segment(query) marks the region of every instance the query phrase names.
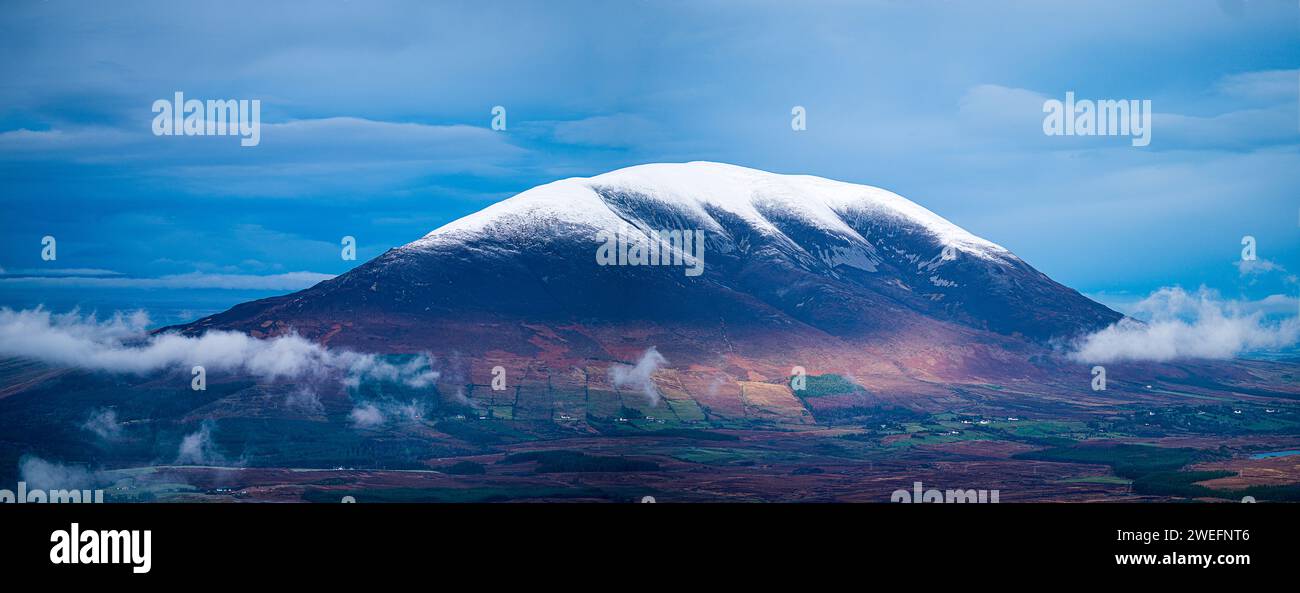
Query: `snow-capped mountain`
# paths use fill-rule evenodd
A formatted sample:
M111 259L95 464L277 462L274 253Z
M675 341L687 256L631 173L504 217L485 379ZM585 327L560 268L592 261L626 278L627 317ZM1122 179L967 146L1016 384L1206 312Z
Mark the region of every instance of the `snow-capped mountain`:
M1035 346L1099 329L1122 316L1049 279L1001 246L971 234L917 204L883 189L808 176L781 175L726 164L694 162L635 166L592 177L566 179L539 186L446 225L409 244L393 249L345 274L299 293L248 303L181 328L190 333L212 328L237 329L265 335L294 331L325 341L380 351L451 348L461 351L543 349L538 340L557 341L574 356L608 357L609 343L658 332L659 340L689 342L700 352L752 349L756 343L813 344L830 339L847 343L998 344L1001 349ZM683 254L682 265L602 265L600 248L616 236L615 252ZM685 273L698 246L666 240L671 231L698 232L703 239L702 274ZM602 339L572 328L602 328Z

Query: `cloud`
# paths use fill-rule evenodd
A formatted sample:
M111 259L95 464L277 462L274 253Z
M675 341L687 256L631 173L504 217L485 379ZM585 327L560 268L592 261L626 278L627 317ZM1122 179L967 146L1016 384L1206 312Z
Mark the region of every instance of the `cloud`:
M1116 361L1168 361L1182 359L1228 359L1253 351L1277 350L1295 346L1300 340L1300 319L1294 316L1294 302L1291 309L1293 316L1274 322L1268 320L1265 306L1274 307L1287 298L1279 295L1254 303L1222 300L1216 292L1203 288L1191 294L1180 287L1165 287L1132 306L1133 314L1150 318L1146 323L1129 317L1107 328L1082 338L1070 355L1076 361L1087 363L1102 363Z
M211 374L214 370L246 374L265 379L324 379L334 377L349 385L355 385L364 380L401 382L412 387L426 387L438 378L438 373L431 368L431 358L423 355L403 364L390 363L375 355L343 350L331 350L295 335L260 340L238 332L210 331L197 338L171 333L151 335L146 332L148 317L143 311L129 314L117 313L103 321L74 312L55 315L41 308L17 311L0 307L0 355L31 358L53 365L116 373L142 374L161 371L189 371L194 365L203 366Z
M182 465L225 465L229 461L217 451L212 435L214 424L211 420L205 420L198 431L184 436L179 446L175 463Z
M1234 110L1210 116L1201 116L1156 112L1153 117L1152 127L1154 139L1151 146L1166 149L1221 150L1247 150L1268 146L1293 144L1295 140L1296 114L1294 105L1282 105L1268 108Z
M1274 271L1285 271L1284 267L1269 260L1262 259L1247 260L1243 259L1236 262L1240 275L1244 276L1252 274L1262 274Z
M405 122L390 122L351 117L337 117L322 119L305 119L279 123L263 124L263 139L284 147L283 157L311 162L326 160L354 161L360 156L367 160L428 160L456 162L469 166L478 161L502 159L524 154L524 150L509 143L507 137L482 126L456 125L433 125ZM302 150L310 150L310 159L303 159Z
M126 130L106 127L82 127L74 129L31 130L21 129L0 132L0 153L9 153L10 157L60 151L93 149L98 150L108 150L132 143L141 137Z
M100 475L81 466L65 465L47 461L38 457L29 455L23 457L19 463L20 479L27 483L29 489L56 490L70 490L91 489L98 485L102 480Z
M19 130L0 133L0 159L13 162L73 162L138 169L138 185L201 196L284 197L373 194L424 180L431 175L500 175L512 172L531 153L512 142L511 136L490 130L486 125L451 124L447 125L386 121L356 117L330 117L271 122L263 120L260 125L261 143L255 147L241 147L238 139L227 137L155 137L146 126L133 121L118 130L70 127L41 131Z
M432 357L427 354L413 358L407 362L399 365L389 363L372 356L358 359L350 366L351 373L347 381L347 385L355 387L359 384L362 378L373 380L393 382L401 382L412 388L424 388L436 382L441 373L432 369Z
M311 414L318 414L324 411L323 405L316 391L307 386L303 386L289 393L285 403L288 408Z
M707 392L711 397L719 394L721 387L734 382L732 378L728 376L723 375L719 376L715 376L707 388Z
M653 407L658 405L661 396L652 379L654 373L668 361L653 346L646 350L634 366L617 364L610 367L609 373L615 387L627 387L640 390L647 396L649 404Z
M302 271L268 275L217 274L197 272L149 278L111 277L91 277L87 275L59 276L29 276L0 278L0 284L61 287L114 288L214 289L255 290L300 290L335 277L329 274Z
M0 267L0 275L29 276L117 276L122 274L116 271L96 268L56 268L44 269L38 268L30 269L18 269L7 271Z
M958 114L965 123L988 131L1001 130L1007 132L1023 132L1034 138L1042 134L1043 105L1045 101L1052 98L1034 91L992 84L981 84L968 89L959 101Z
M349 416L356 428L372 428L382 425L385 421L385 417L383 413L377 406L367 403L363 403L354 407Z
M616 114L596 116L578 120L555 122L552 133L555 140L560 143L615 147L625 147L640 146L660 138L662 133L658 125L643 116L632 114Z
M388 400L375 402L362 402L355 405L349 416L355 428L374 428L394 419L409 422L417 421L423 416L425 411L424 406L414 401L403 403Z
M1247 301L1241 302L1240 306L1245 310L1252 312L1260 312L1266 315L1284 314L1283 315L1295 314L1300 311L1300 298L1279 294L1275 294L1256 301Z
M1295 102L1300 84L1300 70L1274 70L1242 73L1223 77L1209 92L1212 105L1208 114L1176 113L1159 99L1152 99L1151 150L1187 149L1194 150L1247 150L1294 143L1296 127ZM992 84L980 84L969 88L959 100L958 120L970 133L979 134L987 141L997 141L1041 149L1073 150L1109 147L1129 148L1128 138L1103 136L1047 137L1042 130L1044 100L1063 100L1067 91L1074 91L1076 100L1143 100L1151 96L1115 96L1091 93L1078 89L1065 89L1052 93Z
M256 147L258 159L279 162L299 162L342 161L429 160L468 163L485 160L502 159L523 155L526 151L511 144L506 137L485 127L461 124L443 125L384 121L355 117L331 117L274 122L260 121L262 143ZM108 157L115 159L158 159L165 163L178 162L194 152L208 160L217 159L231 163L245 163L250 149L226 137L160 137L153 135L148 127L132 121L122 128L90 127L69 127L38 131L23 129L0 132L0 153L9 152L35 157L43 152L74 152L94 161L107 160L101 153L106 149L128 145L133 149ZM177 143L185 143L185 151L177 151Z
M1225 96L1249 100L1288 102L1294 101L1300 91L1300 69L1293 70L1271 70L1250 72L1228 75L1220 79L1216 85L1218 92Z
M83 429L95 434L100 438L106 441L114 441L119 440L122 436L122 427L117 418L116 411L106 408L102 408L94 411L86 422L82 426Z

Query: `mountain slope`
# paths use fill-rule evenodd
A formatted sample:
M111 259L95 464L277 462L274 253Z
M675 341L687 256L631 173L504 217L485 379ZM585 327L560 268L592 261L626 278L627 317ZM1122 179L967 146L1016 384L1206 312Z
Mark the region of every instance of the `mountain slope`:
M699 355L738 348L760 356L766 349L817 348L832 344L882 344L939 347L973 345L1013 352L1045 351L1048 343L1105 327L1122 316L1045 276L1002 247L973 235L914 203L882 189L807 176L788 176L717 163L640 165L589 178L573 178L542 185L439 228L415 242L393 249L345 274L291 295L248 303L178 329L188 334L217 328L271 335L293 331L324 341L377 351L446 350L469 353L535 351L541 335L568 326L572 335L561 340L574 357L611 358L610 342L647 342L649 334ZM598 250L612 234L648 250L652 231L701 231L704 237L702 274L688 275L690 265L597 265Z

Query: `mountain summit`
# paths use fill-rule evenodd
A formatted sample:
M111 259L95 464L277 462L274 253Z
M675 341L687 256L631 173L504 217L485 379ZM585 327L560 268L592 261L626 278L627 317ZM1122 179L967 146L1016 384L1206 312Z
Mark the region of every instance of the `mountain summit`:
M189 334L220 327L269 336L294 331L320 341L373 351L507 352L529 357L544 351L575 359L618 359L620 348L656 346L666 353L676 350L693 358L727 351L751 356L838 344L887 349L946 348L975 344L1004 351L1047 351L1049 343L1099 329L1121 319L1121 315L1051 280L1001 246L971 234L915 203L883 189L802 175L780 175L718 162L639 165L588 178L570 178L539 186L446 225L409 244L391 250L345 274L294 294L247 303L179 328ZM616 261L601 261L601 247L626 250ZM629 265L650 252L662 256L656 265ZM682 272L700 258L698 276ZM682 245L675 231L700 240Z

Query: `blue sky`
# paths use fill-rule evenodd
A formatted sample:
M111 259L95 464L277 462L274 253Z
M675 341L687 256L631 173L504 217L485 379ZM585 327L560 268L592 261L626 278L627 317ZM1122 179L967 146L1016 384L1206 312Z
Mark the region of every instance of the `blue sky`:
M1167 286L1208 287L1233 300L1298 294L1294 276L1300 269L1300 4L1290 0L938 2L363 2L357 1L176 3L7 0L0 28L0 305L137 302L130 291L218 290L197 309L204 311L341 272L457 218L540 183L647 162L715 160L786 173L812 174L888 188L1011 250L1057 280L1117 306ZM1150 99L1155 111L1150 147L1134 148L1126 138L1047 137L1041 131L1043 101L1069 92L1090 99ZM151 134L152 103L179 91L198 99L261 99L262 144L246 148L227 137L158 137ZM1244 235L1256 237L1261 266L1237 266ZM58 238L58 261L41 261L41 236ZM339 239L357 237L358 261L339 259ZM507 131L488 128L494 105L507 107ZM790 109L806 107L808 130L792 132Z

